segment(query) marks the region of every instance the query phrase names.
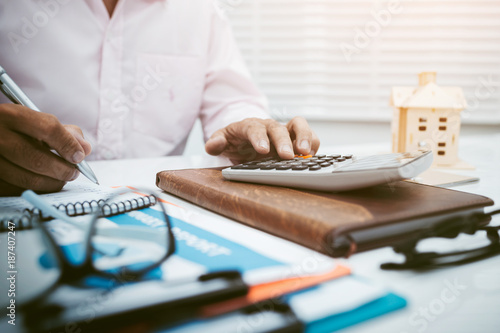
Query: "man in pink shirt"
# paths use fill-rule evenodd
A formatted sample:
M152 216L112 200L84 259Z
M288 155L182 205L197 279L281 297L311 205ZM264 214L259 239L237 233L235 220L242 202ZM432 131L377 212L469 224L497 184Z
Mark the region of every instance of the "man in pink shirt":
M27 188L42 191L57 191L68 181L79 176L73 164L82 160L148 157L182 154L190 131L196 119L201 119L208 154L222 155L238 160L276 153L283 158L292 158L295 153L314 154L319 146L319 140L303 118L294 118L284 126L270 118L266 110L266 100L253 83L232 37L230 25L211 0L33 0L1 2L0 7L0 64L44 113L38 113L11 103L0 95L0 194L16 194ZM50 149L56 150L62 157L51 154Z

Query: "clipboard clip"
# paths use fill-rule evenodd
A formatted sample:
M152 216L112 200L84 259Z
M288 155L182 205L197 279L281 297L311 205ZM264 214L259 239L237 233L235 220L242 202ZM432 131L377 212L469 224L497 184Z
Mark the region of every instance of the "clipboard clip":
M172 326L161 327L160 331L166 330L170 333L187 333L198 332L209 333L232 332L278 333L278 332L295 333L299 333L304 332L305 327L289 305L280 298L275 298L250 305L238 310L216 316Z

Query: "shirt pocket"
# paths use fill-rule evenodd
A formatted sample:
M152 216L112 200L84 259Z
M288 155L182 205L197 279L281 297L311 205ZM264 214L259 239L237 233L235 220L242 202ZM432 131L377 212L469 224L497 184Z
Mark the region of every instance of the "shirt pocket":
M132 118L133 122L133 129L145 135L150 136L176 144L185 139L199 114L204 86L205 73L201 58L194 56L151 54L139 54L137 61L137 70L134 87L131 92L131 97L134 103Z

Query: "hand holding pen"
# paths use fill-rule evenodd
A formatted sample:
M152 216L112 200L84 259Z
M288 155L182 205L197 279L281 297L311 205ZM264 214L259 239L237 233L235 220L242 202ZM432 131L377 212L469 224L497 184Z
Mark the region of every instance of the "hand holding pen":
M66 182L76 179L80 171L93 181L98 182L92 171L84 161L85 156L89 155L91 151L91 146L83 137L81 130L77 126L69 125L62 125L54 115L40 112L20 89L16 91L15 83L7 76L4 70L0 66L0 90L15 103L26 105L0 104L0 195L18 195L25 189L30 189L42 192L52 192L60 190ZM54 154L51 150L55 151L58 155Z

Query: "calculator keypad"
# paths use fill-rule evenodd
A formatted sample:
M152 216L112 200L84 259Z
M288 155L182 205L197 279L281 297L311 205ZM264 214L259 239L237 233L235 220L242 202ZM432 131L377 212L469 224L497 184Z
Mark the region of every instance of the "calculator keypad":
M278 158L265 158L260 160L247 162L232 166L231 169L242 170L275 170L279 171L283 170L304 171L308 170L311 171L317 171L335 165L335 166L342 162L353 159L353 155L341 155L335 154L333 155L297 156L293 159L289 160L282 160Z
M396 153L394 154L375 155L357 160L351 155L347 155L331 154L333 155L298 156L290 160L284 160L277 158L265 158L260 160L247 162L232 166L231 169L240 170L273 170L282 171L286 170L301 171L316 171L333 166L336 172L365 170L369 170L385 168L398 167L404 164L410 158L402 154Z

